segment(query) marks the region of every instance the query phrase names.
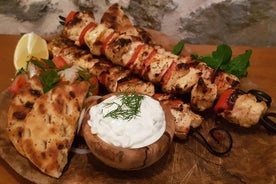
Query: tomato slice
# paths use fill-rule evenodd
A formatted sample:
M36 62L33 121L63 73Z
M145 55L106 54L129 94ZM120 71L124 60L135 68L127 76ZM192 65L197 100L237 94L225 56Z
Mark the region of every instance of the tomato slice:
M176 67L177 63L174 61L173 61L170 66L167 70L162 78L161 83L162 85L166 85L168 82L172 74L172 73Z
M64 68L67 64L67 63L64 59L64 58L60 56L57 56L53 58L53 61L55 65L58 69Z
M101 54L104 55L105 53L106 48L107 46L112 40L115 34L115 32L113 32L107 36L102 45L101 50Z
M134 52L131 58L126 65L127 68L129 68L136 60L141 50L143 49L144 45L142 44L140 45L139 45L136 47Z
M77 13L76 11L71 11L67 16L65 20L65 22L66 24L73 20L75 16Z
M89 80L89 81L91 85L90 91L92 94L93 95L98 95L99 93L99 82L96 76L92 76Z
M144 61L144 66L143 71L149 66L152 61L152 58L157 54L157 50L154 49Z
M14 94L17 94L23 86L27 83L28 77L26 74L21 74L17 76L16 77L13 81L9 88L9 91Z
M166 104L174 108L177 108L183 104L183 101L175 99L176 100L169 100Z
M98 25L92 22L90 22L81 32L80 36L79 37L79 44L80 46L85 44L84 37L88 30L89 30L96 27Z
M231 107L229 103L228 103L230 98L235 91L235 89L230 89L226 90L222 93L214 107L214 111L218 113L221 112L223 112L225 110L229 110Z

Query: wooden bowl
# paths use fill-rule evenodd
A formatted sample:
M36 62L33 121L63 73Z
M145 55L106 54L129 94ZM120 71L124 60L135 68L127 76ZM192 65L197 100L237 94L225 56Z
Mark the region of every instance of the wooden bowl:
M137 170L142 169L151 165L157 161L166 153L170 146L172 142L174 134L175 127L173 117L170 112L168 108L162 104L161 105L165 113L166 126L165 131L161 137L155 142L147 146L139 148L127 148L117 147L113 145L109 144L105 142L96 135L91 133L91 126L86 122L90 119L89 110L92 106L100 102L109 97L109 95L95 101L90 102L89 106L86 110L85 115L82 122L82 134L89 148L94 155L100 160L108 166L122 170Z

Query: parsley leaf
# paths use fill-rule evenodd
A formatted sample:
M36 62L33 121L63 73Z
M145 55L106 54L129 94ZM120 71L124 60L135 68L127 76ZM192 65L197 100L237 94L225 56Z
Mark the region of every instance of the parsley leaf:
M23 68L21 68L17 71L15 76L17 76L21 74L26 74L28 72Z
M91 77L91 75L86 69L82 68L78 71L79 76L78 80L83 81L89 81L89 80Z
M43 72L42 72L40 76L39 75L39 79L43 86L43 89L44 93L48 92L50 90L54 87L55 87L57 83L58 83L60 79L58 75L58 72L55 70L47 70Z
M48 66L50 68L56 68L56 66L53 61L48 59L44 59L44 61Z
M30 62L39 68L43 70L44 70L46 66L45 65L45 64L37 59L33 58L28 61L29 62Z

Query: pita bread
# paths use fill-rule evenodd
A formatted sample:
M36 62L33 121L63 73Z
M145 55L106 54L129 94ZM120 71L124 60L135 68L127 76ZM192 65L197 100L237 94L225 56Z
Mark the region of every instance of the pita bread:
M35 103L36 99L40 97L43 93L42 88L42 86L37 77L33 77L26 82L28 83L24 86L25 87L20 89L19 93L14 96L9 107L8 112L8 123L7 128L8 132L8 136L10 140L18 151L18 152L24 156L25 154L22 147L22 139L24 131L25 121L27 115L32 109L34 103Z
M89 88L89 82L76 82L73 84L68 85L66 84L60 85L43 94L42 86L37 77L35 77L28 80L27 84L14 97L8 111L8 134L9 138L19 153L28 158L31 163L44 173L50 176L59 178L68 160L68 153L73 141L77 127L77 123L83 103Z
M74 84L57 86L36 100L32 110L27 115L25 125L25 132L22 138L22 147L25 153L25 156L38 168L44 173L56 178L60 177L63 169L67 163L68 159L68 153L73 141L77 127L77 122L81 112L83 103L90 85L86 82L79 82Z

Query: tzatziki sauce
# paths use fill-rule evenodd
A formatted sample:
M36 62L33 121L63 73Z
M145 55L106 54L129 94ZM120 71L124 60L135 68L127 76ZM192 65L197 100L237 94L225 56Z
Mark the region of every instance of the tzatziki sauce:
M161 137L165 130L166 126L165 115L160 103L156 100L146 95L141 95L143 96L139 112L133 117L130 119L126 119L118 117L116 118L106 115L109 113L114 111L120 105L122 105L121 95L127 95L125 94L117 94L119 95L114 95L106 99L100 103L96 105L91 107L89 111L90 119L87 121L91 128L91 133L96 135L106 143L119 147L128 148L139 148L150 145L156 141Z

